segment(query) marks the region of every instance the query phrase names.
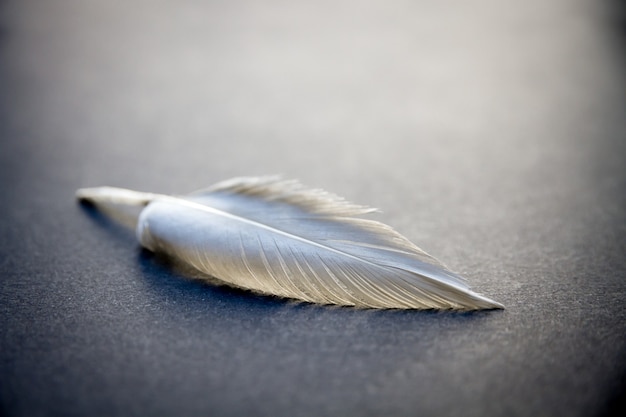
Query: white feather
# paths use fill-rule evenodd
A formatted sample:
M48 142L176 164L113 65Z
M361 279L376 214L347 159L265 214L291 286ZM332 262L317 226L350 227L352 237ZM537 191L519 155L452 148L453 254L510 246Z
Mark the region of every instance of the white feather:
M318 303L377 308L432 309L460 309L465 310L503 308L500 304L471 291L464 280L387 225L358 217L375 210L355 205L323 191L306 189L297 182L281 180L275 177L235 178L183 197L176 197L105 187L78 190L77 197L98 204L114 203L146 206L139 215L136 232L141 245L152 251L165 253L229 284L263 293Z

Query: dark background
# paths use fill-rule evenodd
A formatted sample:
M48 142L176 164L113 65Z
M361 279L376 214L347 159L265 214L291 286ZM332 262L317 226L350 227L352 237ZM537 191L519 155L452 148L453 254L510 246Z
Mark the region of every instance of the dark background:
M0 1L0 411L7 416L61 415L370 416L593 416L606 414L619 405L626 379L626 84L625 17L623 3L607 1L268 1ZM277 173L384 210L376 216L467 277L475 290L505 304L507 310L472 313L355 310L295 303L198 282L139 248L132 232L75 203L73 192L83 186L111 185L165 193L184 193L233 176Z

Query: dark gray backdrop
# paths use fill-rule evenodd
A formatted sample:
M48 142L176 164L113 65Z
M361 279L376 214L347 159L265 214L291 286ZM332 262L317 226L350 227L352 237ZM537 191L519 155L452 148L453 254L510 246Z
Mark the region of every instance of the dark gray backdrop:
M0 3L0 402L3 415L194 415L307 416L340 415L589 416L605 414L618 404L625 385L626 85L624 10L612 1L254 1L4 1ZM156 192L184 193L233 176L278 173L384 210L376 216L467 277L475 290L507 305L504 311L471 313L354 310L294 303L194 281L138 247L132 232L75 203L73 193L80 186L114 185Z

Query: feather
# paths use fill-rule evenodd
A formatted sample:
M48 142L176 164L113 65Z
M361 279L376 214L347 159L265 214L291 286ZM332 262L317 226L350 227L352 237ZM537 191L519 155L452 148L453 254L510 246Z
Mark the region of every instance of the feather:
M324 191L307 189L295 181L289 181L274 177L251 177L231 179L194 193L178 197L107 187L81 189L77 191L78 199L102 206L123 205L143 207L136 222L136 234L141 245L149 250L166 254L231 285L268 294L316 303L373 308L428 309L452 309L467 310L504 308L501 304L471 291L463 278L454 273L387 225L360 217L375 209L352 204Z

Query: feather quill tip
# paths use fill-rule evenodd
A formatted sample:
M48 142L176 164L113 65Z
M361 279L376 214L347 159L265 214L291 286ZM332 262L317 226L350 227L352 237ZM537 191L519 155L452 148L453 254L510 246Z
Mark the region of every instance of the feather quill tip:
M76 197L79 201L91 203L96 205L101 204L113 204L135 206L145 206L159 195L152 193L141 192L120 188L104 186L103 187L83 188L77 190L75 194Z

